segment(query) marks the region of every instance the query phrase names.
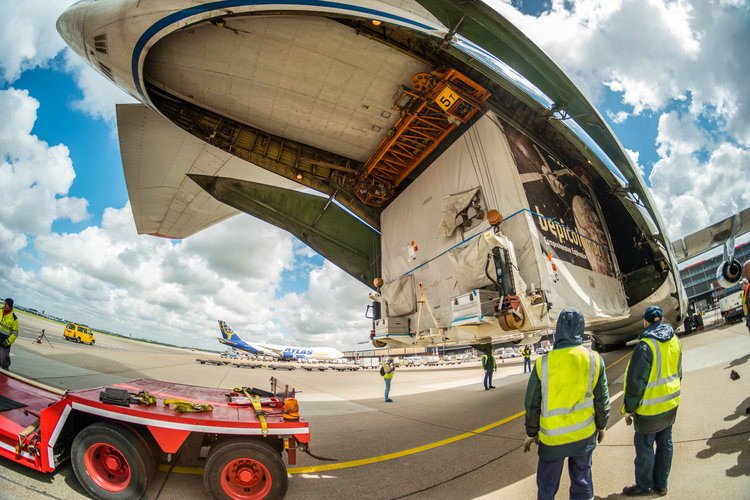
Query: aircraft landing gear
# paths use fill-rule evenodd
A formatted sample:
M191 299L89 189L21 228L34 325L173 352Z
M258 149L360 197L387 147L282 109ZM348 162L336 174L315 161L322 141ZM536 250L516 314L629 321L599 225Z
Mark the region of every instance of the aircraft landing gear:
M603 344L599 342L594 338L592 338L591 349L596 352L603 353L612 351L617 350L624 347L625 345L624 343L612 344Z

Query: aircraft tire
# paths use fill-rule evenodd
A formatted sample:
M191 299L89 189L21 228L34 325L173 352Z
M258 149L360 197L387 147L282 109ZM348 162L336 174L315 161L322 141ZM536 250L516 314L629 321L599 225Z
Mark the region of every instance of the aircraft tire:
M283 498L288 488L288 478L285 466L279 453L268 444L243 438L235 438L222 441L214 445L208 457L204 470L204 484L211 498L218 499L260 498L273 499Z

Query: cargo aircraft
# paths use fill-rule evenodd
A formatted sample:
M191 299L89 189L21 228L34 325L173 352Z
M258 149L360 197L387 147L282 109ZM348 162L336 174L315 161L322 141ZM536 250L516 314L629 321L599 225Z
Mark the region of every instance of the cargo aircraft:
M334 348L328 347L321 347L313 348L307 347L285 346L261 343L249 342L244 340L237 334L232 329L224 320L218 321L222 337L218 338L219 342L234 349L246 352L250 354L268 356L285 360L302 360L332 361L343 357L343 353Z
M583 312L598 349L632 340L642 328L641 314L649 304L660 304L667 320L676 325L684 320L686 299L673 250L650 195L628 155L602 117L563 72L515 26L483 2L438 0L226 1L169 0L83 0L69 7L58 20L57 29L77 55L140 102L117 107L118 130L126 184L138 233L181 239L243 211L290 232L331 262L372 288L372 342L377 347L452 344L487 345L493 342L528 342L551 329L563 307L576 307Z

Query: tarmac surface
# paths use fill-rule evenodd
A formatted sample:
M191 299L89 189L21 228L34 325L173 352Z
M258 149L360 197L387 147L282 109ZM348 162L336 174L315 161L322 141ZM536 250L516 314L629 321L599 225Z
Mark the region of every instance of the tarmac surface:
M98 334L94 347L63 340L61 325L21 314L20 338L13 344L11 371L60 388L73 389L101 386L141 377L214 387L230 388L239 385L268 388L271 376L299 391L300 414L310 422L312 451L317 455L335 458L336 462L320 462L298 452L297 466L291 466L287 499L327 499L464 498L511 499L536 497L536 453L523 453L521 447L524 439L523 402L527 379L520 358L498 362L494 391L482 388L482 371L477 362L446 368L398 368L390 391L395 403L383 403L383 382L377 371L339 372L276 371L266 368L253 369L197 364L194 359L210 355ZM668 497L750 499L750 335L742 323L681 337L684 350L681 405L673 431L674 453ZM633 432L620 413L623 375L632 347L604 354L612 409L604 441L593 454L593 474L596 498L621 498L622 488L633 483ZM35 498L77 499L86 497L68 462L48 475L0 458L0 499ZM199 470L166 471L164 465L147 492L147 499L198 499L207 497ZM557 498L568 498L568 480L565 471ZM33 342L44 327L50 343ZM736 380L729 379L732 369L741 376Z

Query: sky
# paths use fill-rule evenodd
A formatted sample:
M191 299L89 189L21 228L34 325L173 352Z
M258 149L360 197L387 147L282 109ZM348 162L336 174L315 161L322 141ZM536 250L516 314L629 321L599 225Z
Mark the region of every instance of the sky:
M225 319L244 339L307 346L333 346L344 350L365 349L371 324L365 317L369 289L316 254L289 234L243 213L179 242L136 233L123 176L114 114L115 104L134 101L85 64L65 44L55 29L55 21L71 0L0 0L4 15L0 19L0 159L0 296L12 296L18 304L98 328L178 345L217 349L218 319ZM672 241L750 206L750 5L744 0L593 0L515 1L491 0L487 2L517 26L558 64L598 109L631 156L652 194Z

